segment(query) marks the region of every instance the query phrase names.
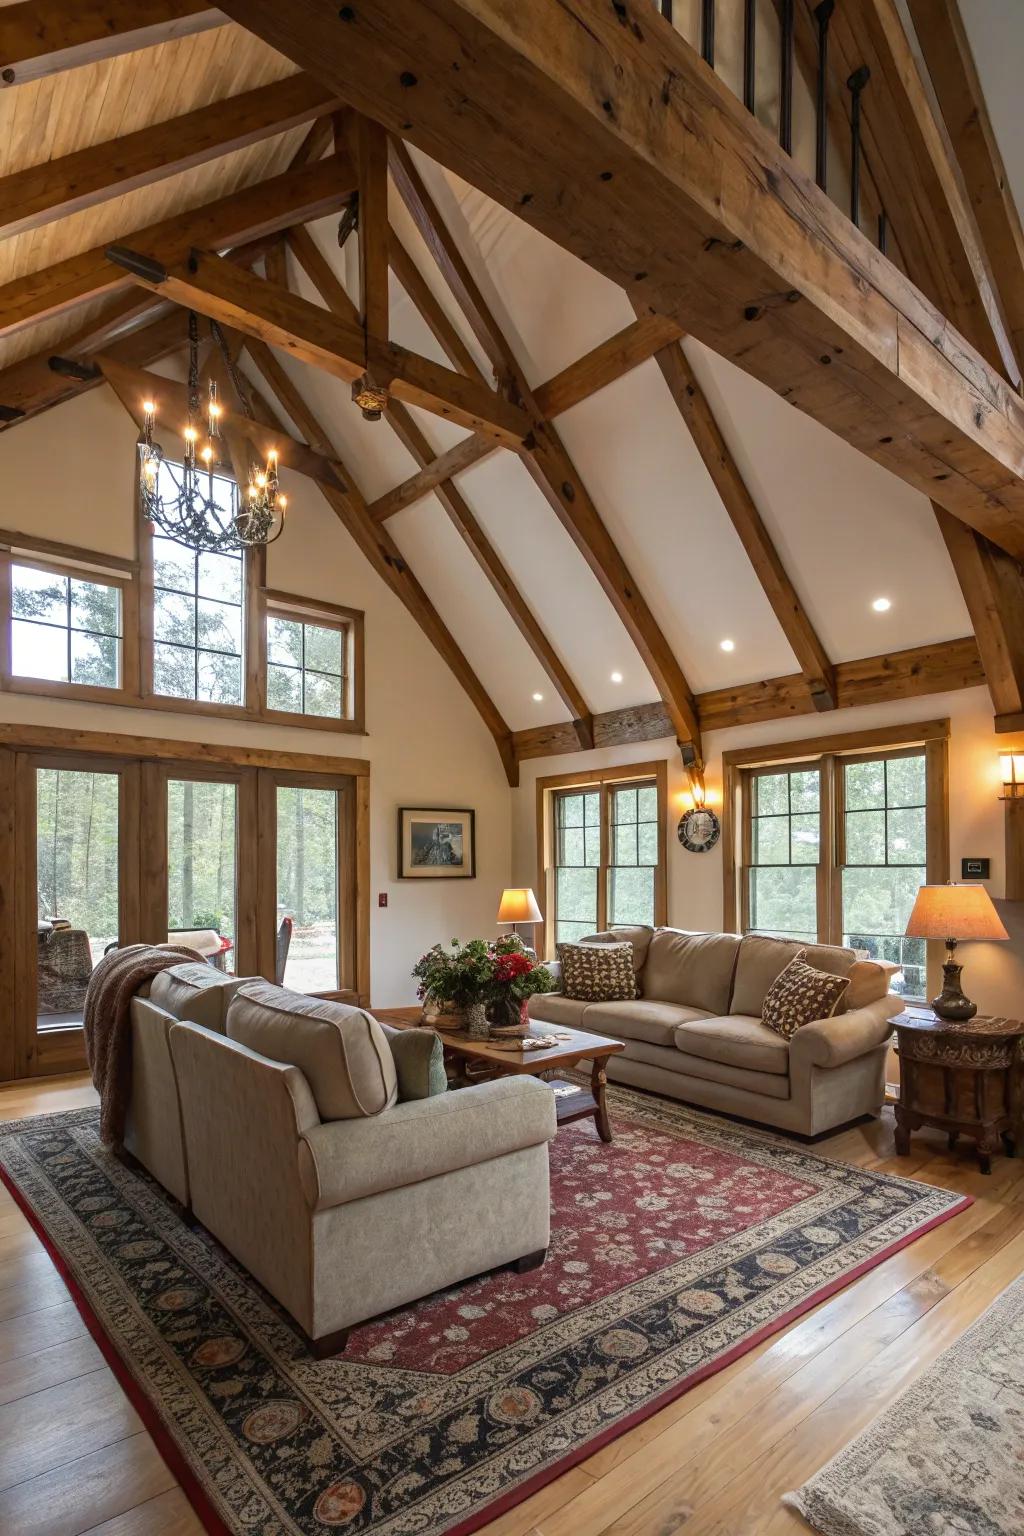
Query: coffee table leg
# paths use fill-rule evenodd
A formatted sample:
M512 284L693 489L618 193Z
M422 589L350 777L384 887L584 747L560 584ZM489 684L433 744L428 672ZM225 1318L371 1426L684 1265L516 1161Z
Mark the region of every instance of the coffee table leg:
M592 1093L596 1103L594 1119L600 1136L606 1142L610 1142L614 1139L606 1101L606 1091L607 1077L602 1060L595 1060L592 1071Z

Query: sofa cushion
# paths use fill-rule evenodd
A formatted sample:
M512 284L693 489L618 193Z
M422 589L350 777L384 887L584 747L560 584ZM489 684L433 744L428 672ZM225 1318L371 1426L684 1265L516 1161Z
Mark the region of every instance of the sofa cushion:
M853 1011L879 1000L888 994L892 977L901 969L897 964L883 961L857 959L849 972L850 984L837 1011Z
M177 1020L194 1023L223 1034L227 1012L230 1002L240 987L252 978L236 978L218 970L209 964L198 962L185 962L166 969L154 977L149 995L154 1003Z
M728 1011L734 971L740 940L733 934L691 933L664 928L656 931L651 940L643 975L644 994L647 999L694 1006L717 1016Z
M580 1000L567 998L562 993L550 993L546 994L536 994L529 999L528 1014L529 1020L569 1028L583 1030L589 1027L584 1021L589 1009L595 1005Z
M838 946L808 944L757 935L745 935L740 942L729 1012L760 1017L768 988L802 949L806 963L818 970L841 976L848 976L856 958L855 951Z
M241 986L228 1010L226 1035L252 1050L275 1061L299 1067L307 1079L322 1121L375 1116L396 1102L398 1091L397 1069L388 1041L379 1023L366 1011L337 1002L296 993L260 980Z
M636 1040L669 1047L674 1045L676 1027L680 1024L710 1016L703 1010L683 1005L660 1002L652 999L637 999L632 1001L612 1002L590 1005L586 1014L586 1029L598 1033L627 1040Z
M831 975L805 963L802 950L775 980L766 995L762 1010L762 1023L788 1041L802 1026L829 1018L835 1013L842 998L849 986L849 978Z
M636 994L636 979L634 970L632 945L627 943L610 944L560 943L555 947L562 970L562 989L567 998L588 1002L597 1002L633 998Z
M629 941L633 950L633 964L638 984L638 994L641 973L645 964L651 940L655 932L654 928L644 925L631 926L625 925L614 929L600 932L585 937L582 942L588 944L602 943L607 944L619 944Z
M789 1044L754 1016L731 1014L682 1023L675 1030L675 1045L678 1050L691 1055L753 1071L780 1075L789 1072Z
M663 1091L686 1098L686 1090L671 1081L682 1076L715 1083L780 1100L787 1100L791 1095L791 1082L787 1075L757 1072L640 1041L628 1041L624 1053L612 1059L616 1063L623 1061L636 1061L660 1068L666 1075ZM723 1104L722 1108L728 1113L728 1106Z
M398 1103L428 1098L447 1091L448 1086L442 1042L435 1030L428 1028L400 1029L382 1023L381 1027L388 1041L395 1063L398 1082Z

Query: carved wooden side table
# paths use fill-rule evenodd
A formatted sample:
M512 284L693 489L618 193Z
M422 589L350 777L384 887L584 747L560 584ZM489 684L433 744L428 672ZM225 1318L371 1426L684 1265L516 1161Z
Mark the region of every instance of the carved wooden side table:
M1000 1150L1001 1140L1010 1156L1015 1149L1024 1151L1024 1021L979 1015L968 1021L948 1021L923 1008L901 1014L893 1020L897 1033L900 1068L900 1097L896 1109L896 1153L901 1156L909 1153L911 1131L929 1125L946 1131L951 1149L960 1134L976 1139L981 1171L989 1174L992 1154Z

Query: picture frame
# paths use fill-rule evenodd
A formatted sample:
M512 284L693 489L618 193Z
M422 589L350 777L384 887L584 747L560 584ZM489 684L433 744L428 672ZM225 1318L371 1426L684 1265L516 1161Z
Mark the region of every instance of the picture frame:
M467 808L401 807L398 813L398 878L422 880L455 879L472 879L476 876L475 811Z

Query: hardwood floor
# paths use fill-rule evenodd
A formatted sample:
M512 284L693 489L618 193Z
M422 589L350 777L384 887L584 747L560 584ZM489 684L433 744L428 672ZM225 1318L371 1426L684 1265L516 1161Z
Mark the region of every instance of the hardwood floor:
M808 1528L778 1500L832 1456L948 1346L1024 1268L1024 1160L994 1159L991 1176L980 1175L968 1147L950 1154L942 1135L918 1132L908 1159L894 1156L892 1113L817 1145L822 1154L924 1180L975 1196L975 1205L899 1253L789 1327L486 1527L486 1536L796 1536ZM6 1190L0 1187L0 1533L22 1536L198 1536L200 1525L84 1326L40 1243ZM0 1120L95 1102L84 1075L0 1087Z

